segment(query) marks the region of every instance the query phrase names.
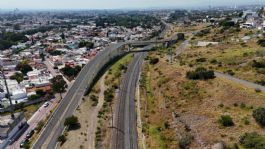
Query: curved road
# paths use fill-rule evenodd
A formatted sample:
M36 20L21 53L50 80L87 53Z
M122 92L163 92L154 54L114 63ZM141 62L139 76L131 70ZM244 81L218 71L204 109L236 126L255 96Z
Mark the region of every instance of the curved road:
M138 143L137 132L137 125L136 123L137 121L135 105L135 99L136 87L138 79L140 73L141 65L143 62L146 55L146 53L138 53L134 55L134 57L133 61L129 64L125 75L124 76L121 86L118 101L116 106L115 117L115 123L113 131L112 149L139 149Z

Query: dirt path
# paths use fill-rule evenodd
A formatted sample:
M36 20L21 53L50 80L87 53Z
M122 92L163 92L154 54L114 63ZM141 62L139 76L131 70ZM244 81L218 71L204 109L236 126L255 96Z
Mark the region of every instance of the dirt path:
M98 104L94 110L93 110L89 119L90 124L87 130L88 137L87 139L88 149L95 149L95 134L97 129L95 128L97 128L98 118L97 116L99 111L103 105L104 101L105 82L105 76L107 75L104 75L100 81L100 91L99 95Z
M240 79L237 78L229 75L217 72L215 72L215 74L217 77L224 78L231 81L238 83L246 87L255 89L259 89L264 92L265 91L265 87L258 84L247 81Z

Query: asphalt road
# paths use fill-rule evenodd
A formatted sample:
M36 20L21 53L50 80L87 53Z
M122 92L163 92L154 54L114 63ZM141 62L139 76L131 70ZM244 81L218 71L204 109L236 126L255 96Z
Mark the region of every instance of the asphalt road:
M146 53L136 53L133 60L129 65L125 74L120 88L118 101L116 106L115 115L115 124L113 129L112 148L115 149L139 149L138 143L137 132L137 122L135 100L136 87L138 79L140 72L141 66L146 55Z
M124 46L130 43L120 43L114 44L104 50L104 52L101 52L82 69L72 86L68 91L66 95L61 102L58 107L53 114L37 140L33 145L32 149L38 149L42 148L47 149L52 149L56 147L57 142L57 138L62 134L64 127L63 123L64 123L65 118L71 116L79 105L82 98L87 88L91 88L94 80L103 68L113 59L121 56L126 53ZM142 43L137 41L133 43ZM154 43L151 40L150 43ZM145 44L149 44L146 41ZM160 41L156 41L157 42L161 43Z
M78 106L87 88L92 86L94 80L101 70L109 61L117 56L122 55L124 52L121 50L117 50L124 45L123 44L123 43L119 44L116 44L111 46L103 52L101 52L82 69L75 81L69 90L64 98L61 102L58 107L49 120L47 124L32 148L35 149L45 148L46 149L52 149L56 147L57 140L58 136L60 136L63 131L64 127L63 123L65 118L72 115Z

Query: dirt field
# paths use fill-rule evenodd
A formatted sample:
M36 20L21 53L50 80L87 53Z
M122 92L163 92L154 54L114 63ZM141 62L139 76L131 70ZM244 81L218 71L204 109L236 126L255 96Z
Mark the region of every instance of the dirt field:
M75 111L74 115L77 116L80 124L80 128L66 132L67 136L67 141L62 145L57 148L65 149L69 149L69 147L73 148L74 149L94 149L95 147L95 133L97 125L97 115L103 104L104 99L104 94L105 86L104 81L105 77L103 76L98 82L92 91L92 93L87 96L84 97L80 106L76 112ZM90 97L91 94L97 95L98 99L98 104L93 106L93 102Z
M190 148L194 149L203 148L209 148L214 144L220 142L224 142L229 146L235 143L238 143L239 137L246 132L251 132L255 131L264 135L265 131L256 123L252 116L253 109L265 106L264 94L242 88L238 84L217 78L207 81L194 81L186 79L186 71L192 69L186 65L180 65L181 61L176 61L172 64L167 63L167 57L162 54L152 53L150 57L159 57L160 59L159 63L152 65L150 65L147 60L146 62L141 81L141 92L142 116L144 128L144 132L146 136L147 148L170 149L178 148L181 138L189 138L191 142ZM221 115L230 115L232 118L235 125L231 127L223 127L217 122Z

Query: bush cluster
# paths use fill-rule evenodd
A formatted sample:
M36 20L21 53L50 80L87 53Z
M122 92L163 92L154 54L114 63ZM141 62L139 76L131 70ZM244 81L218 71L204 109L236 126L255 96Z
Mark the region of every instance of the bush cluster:
M265 138L262 136L256 133L257 132L254 132L250 133L246 133L240 137L239 141L242 146L246 149L264 149L265 147Z
M265 125L265 108L259 108L255 110L254 109L252 116L253 114L253 116L258 123L262 126L264 127Z
M154 65L158 63L159 61L159 59L157 58L150 58L149 63L152 65Z
M186 77L189 79L194 80L204 80L213 79L215 78L214 71L212 70L207 70L206 68L200 67L198 68L194 71L189 71L186 73Z

